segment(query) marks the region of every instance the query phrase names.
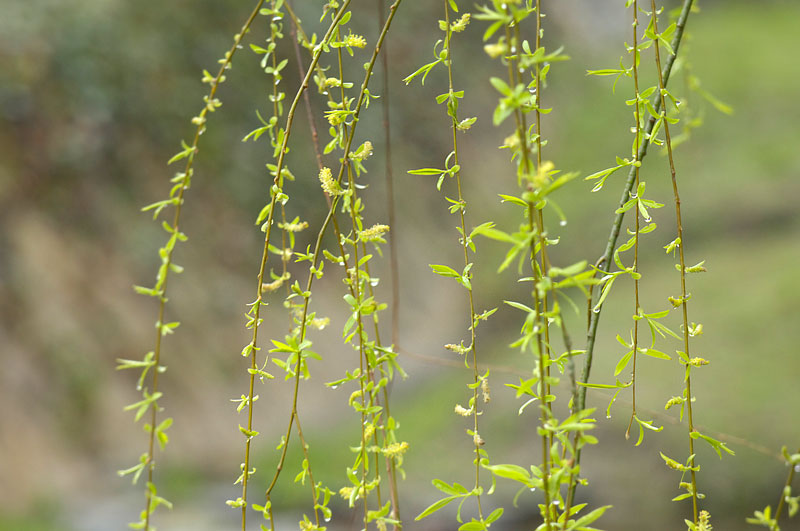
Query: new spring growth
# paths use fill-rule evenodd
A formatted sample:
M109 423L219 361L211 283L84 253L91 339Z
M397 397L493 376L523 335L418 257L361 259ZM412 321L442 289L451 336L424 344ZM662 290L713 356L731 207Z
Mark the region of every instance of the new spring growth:
M673 406L683 404L685 401L685 399L681 397L674 396L668 400L666 404L664 409L667 410Z
M341 111L335 110L331 110L329 111L325 111L326 118L330 125L336 126L345 122L347 118L347 113Z
M302 221L304 222L299 222L283 223L279 223L278 227L288 232L299 232L305 229L309 226L308 222Z
M371 227L365 230L359 231L359 240L364 241L382 241L382 235L390 230L389 225L376 224Z
M320 529L317 525L308 520L304 520L299 522L299 527L301 531L314 531Z
M373 146L370 141L366 141L354 152L350 152L350 159L358 161L363 161L369 157L373 154Z
M689 327L689 336L691 337L695 337L703 334L703 326L702 324L694 323L693 321Z
M202 83L207 83L213 87L217 82L215 77L207 70L203 70ZM218 82L221 83L225 81L226 77L223 75L220 77Z
M488 379L484 377L481 380L480 386L484 403L488 403L491 399L491 393L488 381Z
M363 36L351 33L342 40L342 45L346 47L364 48L366 46L367 42Z
M454 344L447 344L443 347L448 350L456 353L460 355L464 355L469 351L469 347L464 347L463 343L458 345Z
M371 439L374 434L375 430L375 428L374 424L369 423L371 424L367 424L364 428L364 434L363 436L365 440L367 440Z
M342 487L339 491L339 495L346 500L350 499L351 496L354 489L353 487ZM358 491L357 498L363 497L364 491L363 486L359 486Z
M471 18L471 13L466 13L457 20L451 23L450 26L450 31L456 33L464 31L469 23ZM443 20L439 20L439 26L441 31L447 31L447 23Z
M544 161L537 169L537 173L533 176L532 181L533 187L538 190L544 188L549 182L549 177L555 167L553 162L549 161Z
M322 85L323 88L340 87L343 83L337 78L331 77L327 77L329 78L326 78Z
M500 149L510 149L513 151L517 150L521 145L520 139L518 133L516 132L505 138L502 146L500 146Z
M484 45L484 50L490 58L495 59L506 54L508 51L508 47L505 42L505 38L501 37L497 43Z
M699 520L697 528L697 531L712 531L712 526L710 522L710 514L707 510L702 510L699 514Z
M327 167L323 167L319 172L319 178L323 191L330 196L335 196L344 193L337 182L333 179L331 170Z
M403 455L407 450L409 446L409 443L404 441L399 443L395 442L382 449L381 452L387 457L395 457Z
M315 318L311 320L310 325L314 328L321 331L330 324L330 318L326 317L322 318Z
M289 279L291 275L287 271L287 273L268 283L262 283L261 290L262 294L267 293L273 292L277 290L282 287L285 281Z
M474 408L467 409L462 406L459 404L457 404L454 409L455 413L461 416L466 417L470 416L472 413Z

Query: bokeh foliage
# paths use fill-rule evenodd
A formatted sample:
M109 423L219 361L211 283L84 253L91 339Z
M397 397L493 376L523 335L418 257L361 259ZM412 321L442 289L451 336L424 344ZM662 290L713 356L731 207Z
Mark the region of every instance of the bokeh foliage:
M239 2L167 2L156 5L116 1L11 0L0 20L0 295L0 342L4 367L0 375L0 448L4 472L0 481L0 528L114 528L129 520L128 507L106 514L97 505L115 506L125 487L110 474L137 448L137 432L118 411L134 397L125 376L113 373L114 359L133 357L150 333L152 308L129 289L152 275L158 230L137 209L163 195L168 175L165 162L188 132L188 122L203 94L200 76L228 45L248 7ZM800 197L796 93L800 67L783 53L795 46L793 22L800 14L794 2L764 2L755 14L748 2L707 3L692 22L691 61L704 86L736 108L732 118L706 108L703 125L682 149L683 165L692 172L683 182L688 232L711 271L693 291L709 332L702 347L716 357L714 372L701 377L701 400L708 405L700 423L773 450L797 437L794 377L797 367L797 235L796 197ZM171 346L182 369L169 372L167 405L177 418L172 445L184 448L166 467L169 486L184 493L175 502L207 497L227 481L231 463L238 462L236 421L224 399L240 386L235 346L241 342L240 310L252 277L260 235L251 225L268 187L263 147L239 141L256 123L254 102L266 104L267 79L258 69L258 57L243 54L220 93L224 104L204 140L186 220L190 240L180 259L187 269L172 298L185 327ZM562 167L587 174L607 165L628 141L624 126L630 112L603 80L584 80L584 67L604 67L615 62L626 26L612 22L623 6L577 7L553 6L551 40L563 43L572 58L551 75L549 93L554 108L549 147ZM402 323L408 350L446 357L435 341L462 326L442 309L457 292L431 278L426 263L454 262L453 229L428 181L403 175L399 185L397 236L404 254ZM423 88L403 88L399 80L423 62L430 44L420 32L439 16L430 6L408 4L389 43L397 173L435 161L449 140L429 135L447 125L418 102L433 99L436 78ZM402 487L412 504L424 507L431 458L463 443L449 406L432 418L430 404L449 403L448 370L409 358L410 379L394 388L404 429L416 446L407 458L408 481ZM769 503L782 471L781 463L743 446L736 459L712 468L716 526L736 530L752 509ZM617 191L589 198L588 187L561 201L567 212L564 259L577 258L586 248L601 250ZM598 492L624 486L612 460L633 459L616 448L623 430L613 418L601 448L609 457L588 468ZM485 147L501 144L487 114L466 140L475 174L490 175L502 156ZM308 398L313 441L344 448L327 396ZM668 489L672 485L652 447L635 458ZM491 432L517 434L496 443L512 452L519 433L512 417L490 420ZM460 78L472 100L492 97L485 75ZM624 529L632 510L618 505L603 521L609 529ZM630 499L640 510L664 511L663 504L641 492ZM464 193L489 198L494 192L488 178ZM507 364L506 339L498 332L495 361ZM604 323L611 330L622 329L628 316L624 310ZM481 54L477 28L461 55ZM649 388L655 397L669 395L675 382ZM483 266L489 289L495 262L487 258ZM616 360L609 357L595 371L610 373ZM651 176L647 179L655 194L668 191ZM181 510L171 517L196 522L197 516ZM374 197L384 192L375 170ZM295 168L303 168L303 153L296 154ZM315 176L310 155L304 172ZM420 240L430 244L429 253L418 250ZM653 299L663 281L652 281ZM432 328L429 315L443 316ZM286 85L297 85L292 71ZM312 179L308 194L318 193ZM310 209L305 219L321 216Z

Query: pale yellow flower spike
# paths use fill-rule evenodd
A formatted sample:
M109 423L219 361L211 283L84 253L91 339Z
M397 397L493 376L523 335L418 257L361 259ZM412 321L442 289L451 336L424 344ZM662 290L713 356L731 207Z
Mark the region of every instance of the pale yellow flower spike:
M331 170L327 167L323 167L319 173L319 179L321 183L322 188L328 195L333 196L342 194L343 192L336 181L333 179Z
M550 161L544 161L539 167L536 174L533 178L533 182L534 186L538 189L542 188L548 184L550 172L555 168L554 164Z
M369 228L359 232L359 238L363 241L371 241L380 239L382 235L390 230L389 225L376 224Z
M350 33L352 34L347 35L343 41L344 46L348 47L363 48L366 46L367 42L363 36Z
M408 450L409 445L406 441L401 443L392 443L382 450L383 454L388 457L395 457L403 454Z
M451 31L456 32L461 32L465 30L470 21L471 15L470 13L466 13L457 21L451 24Z
M698 531L712 531L712 526L710 522L710 514L707 510L702 510L699 514L699 518Z
M488 381L488 379L482 378L480 387L482 392L484 402L487 403L491 400L491 393Z
M472 411L472 409L467 409L462 406L459 404L457 404L454 409L455 413L461 416L462 416L466 417L470 415Z

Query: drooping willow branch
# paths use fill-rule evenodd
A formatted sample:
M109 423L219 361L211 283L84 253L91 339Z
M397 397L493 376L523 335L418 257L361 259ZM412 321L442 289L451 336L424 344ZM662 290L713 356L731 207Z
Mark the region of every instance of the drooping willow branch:
M234 37L234 43L224 56L217 74L213 77L205 70L203 80L210 85L209 93L203 98L206 104L200 114L191 120L197 126L191 145L183 144L184 150L171 159L170 163L186 157L186 162L183 172L178 174L172 181L174 185L170 193L170 199L157 202L142 210L155 209L155 219L161 210L168 205L175 205L172 226L166 222L162 225L171 235L168 244L160 250L162 262L157 278L156 286L152 290L136 287L137 292L158 297L159 303L154 350L145 358L144 362L131 364L126 360L120 360L119 368L145 367L140 383L144 379L147 369L152 368L152 393L144 392L145 400L136 405L143 404L150 409L148 448L139 465L125 472L135 473L135 479L140 475L143 466L147 468L147 487L145 491L146 501L140 524L144 530L149 530L151 516L158 503L169 504L162 498L157 496L153 480L155 439L163 447L167 439L163 432L169 427L172 419L167 419L157 426L158 399L161 395L158 389L159 375L163 369L161 363L161 339L179 323L164 324L168 278L171 271L180 272L181 268L174 263L172 257L177 242L187 239L179 230L184 194L190 188L194 158L198 151L199 140L206 127L206 116L221 104L215 98L218 87L225 79L225 73L230 67L235 54L262 6L265 0L257 0L256 4L240 30Z
M661 62L660 55L660 44L657 40L654 46L656 65L659 72L659 88L658 93L665 118L663 124L676 213L676 224L679 260L681 293L680 297L683 323L684 362L686 367L685 378L685 395L688 425L689 441L689 457L687 463L689 469L691 481L691 493L694 525L697 526L699 521L698 502L699 495L697 487L694 442L695 437L691 385L691 367L697 363L691 358L690 347L690 337L692 333L689 326L687 303L686 279L687 269L685 259L685 243L681 210L681 205L674 161L669 122L666 118L666 85L660 69ZM657 14L655 0L651 0L651 16L653 31L657 36L658 32Z
M296 110L300 99L308 86L310 76L319 60L323 50L322 44L315 53L310 67L297 92L288 112L277 162L268 218L265 224L265 241L258 275L257 296L253 306L252 322L253 336L249 345L251 361L248 398L248 424L246 429L248 433L253 433L253 411L255 376L257 372L256 356L258 348L257 344L262 302L262 286L267 262L273 217L276 203L280 189L278 185L282 180L284 159ZM246 529L247 493L250 470L250 450L252 437L248 436L245 445L245 459L243 468L241 505L242 515L242 529ZM351 0L345 0L344 4L333 20L322 41L324 43L329 42ZM282 468L285 457L292 425L290 421L278 471ZM295 388L293 411L291 419L293 420L296 410L297 389ZM302 360L298 360L297 374L300 374L300 364ZM277 473L270 488L275 485ZM305 314L301 326L305 327ZM325 224L320 232L324 232Z
M370 62L365 67L366 73L352 117L353 125L345 141L344 152L349 153L361 111L368 93L367 89L374 66L395 14L402 0L396 0L392 6L372 55ZM320 58L322 47L320 46L316 51L309 67L287 115L287 122L277 163L275 182L277 187L282 174L284 157L296 109ZM278 466L275 474L266 491L266 497L269 507L270 495L275 486L283 466L291 432L292 420L296 417L297 389L300 367L297 368L292 413ZM276 199L278 194L273 192L269 214L265 227L267 231L258 279L259 287L256 308L260 307L261 292L260 287L265 270L269 247L270 232ZM320 229L313 252L311 270L315 269L320 256L322 238L332 219L337 205L338 196L332 202L327 216ZM350 2L346 0L339 10L322 42L328 42L336 29ZM304 295L303 311L300 320L300 343L304 341L309 297ZM336 181L341 182L347 164L343 160ZM310 273L305 293L310 293L314 275ZM257 325L255 326L252 347L254 360L255 354ZM244 528L245 516L243 507L242 523ZM245 466L245 479L249 473L247 466ZM258 323L258 317L256 313L254 322ZM274 525L270 510L270 521ZM298 363L302 361L300 355Z
M611 262L625 213L621 207L629 200L631 191L636 182L637 166L632 165L630 169L620 198L616 216L612 225L604 252L596 264L600 267ZM677 21L675 33L670 44L674 53L667 58L661 73L664 88L668 85L670 75L682 41L685 28L694 0L684 0L679 17ZM598 306L597 311L590 312L589 329L587 335L587 344L581 382L588 383L593 362L593 356L602 305ZM585 409L586 386L581 386L578 391L577 410ZM655 116L651 116L644 128L643 137L647 139L652 132L657 120ZM636 161L642 162L647 153L649 142L642 142L637 153ZM662 104L658 93L654 98L653 104L657 115L660 111ZM574 485L570 490L568 498L570 502L574 499ZM581 453L579 449L576 455L576 464L580 463Z
M300 49L300 39L307 48L309 41L288 1L285 5L293 23L291 33L301 79L306 77L306 72L303 67ZM391 520L400 521L399 510L399 498L396 477L396 463L394 457L386 456L387 474L389 478L390 496L392 504ZM304 91L304 98L311 135L313 149L319 171L323 170L322 154L319 146L317 129L307 91ZM335 238L340 251L341 263L345 271L350 271L348 255L344 248L343 237L336 216L333 216L332 221ZM390 142L388 128L388 94L383 94L384 122L387 156L385 160L387 176L387 180L391 181L391 159L388 154ZM397 345L397 310L398 299L394 291L398 288L396 270L393 275L392 344ZM387 73L386 44L384 40L380 53L384 70L383 89L388 92ZM383 406L386 418L391 418L389 403L389 393L386 386L383 386ZM384 28L386 18L384 1L379 3L378 29ZM382 347L378 324L377 314L372 314L376 346ZM389 226L393 227L393 193L388 196ZM372 283L367 283L368 297L374 297ZM321 79L326 76L318 64L316 70ZM351 297L357 298L352 284L348 284ZM367 276L371 276L369 269L369 261L363 263ZM324 193L329 209L331 205L331 195ZM383 426L384 445L388 440L386 427ZM327 91L329 104L334 102L331 91ZM363 256L367 254L365 245L362 241ZM370 370L371 377L375 383L375 374ZM394 524L394 529L399 529L400 524ZM377 447L377 430L374 435ZM391 238L390 243L395 241Z
M685 0L676 27L676 31L670 44L675 53L669 56L663 68L662 74L664 84L666 88L682 40L686 23L694 0ZM600 315L600 311L591 314L587 339L586 356L581 381L587 383L590 376L593 359L593 354ZM604 253L598 261L599 267L610 262L614 252L625 212L620 212L616 216L612 224ZM632 165L623 189L619 203L620 208L628 201L636 179L636 166ZM652 132L656 122L656 118L651 116L644 128L644 137L647 138ZM578 395L578 410L585 408L586 387L580 387ZM647 153L649 142L642 142L637 155L637 161L642 161ZM653 102L657 114L661 108L661 102L657 94ZM602 305L598 308L602 311Z

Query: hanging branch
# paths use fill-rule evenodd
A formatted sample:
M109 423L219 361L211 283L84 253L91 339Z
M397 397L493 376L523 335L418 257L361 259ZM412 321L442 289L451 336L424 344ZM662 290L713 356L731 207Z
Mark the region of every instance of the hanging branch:
M625 213L622 208L629 198L636 181L637 171L637 166L632 165L630 170L618 204L617 214L612 224L604 252L596 264L598 268L610 263L615 249ZM674 53L667 58L661 73L664 87L668 85L670 75L682 41L685 28L694 0L684 0L679 17L677 21L675 33L670 44ZM589 382L599 321L602 309L601 303L595 311L591 311L590 316L584 364L580 382L585 383ZM585 410L586 396L586 386L581 386L578 391L577 410ZM644 128L643 138L648 138L652 132L657 120L652 115ZM640 146L635 160L642 162L647 153L649 142L643 142ZM657 115L660 111L662 104L657 94L652 101ZM570 503L574 500L575 486L571 486L568 497ZM580 465L581 451L576 453L576 465Z

